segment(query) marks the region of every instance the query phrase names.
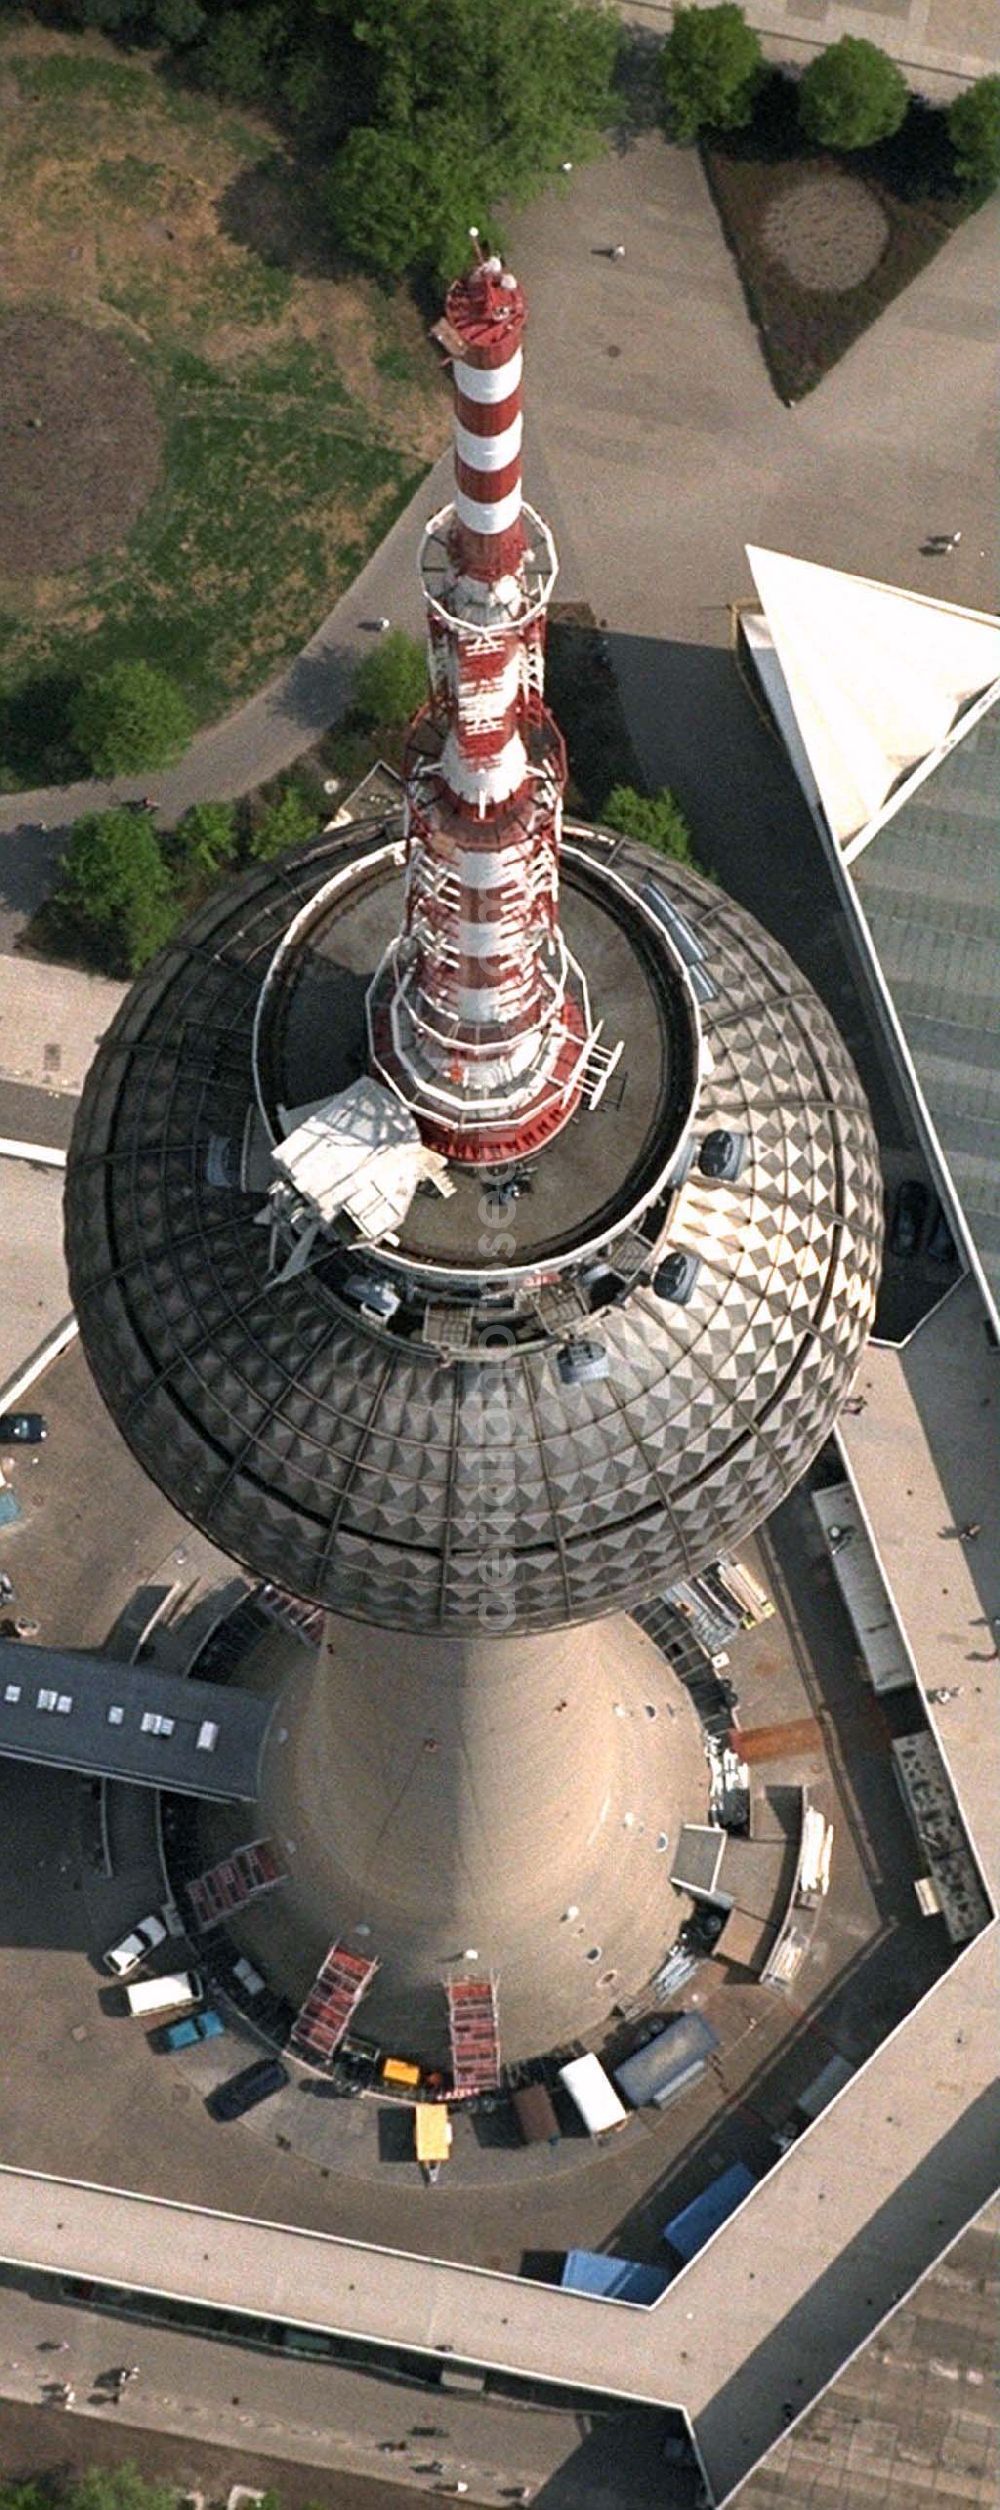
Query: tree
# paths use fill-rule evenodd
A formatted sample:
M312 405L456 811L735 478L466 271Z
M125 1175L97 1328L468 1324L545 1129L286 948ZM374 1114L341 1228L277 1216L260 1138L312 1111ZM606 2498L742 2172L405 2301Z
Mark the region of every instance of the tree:
M182 818L177 831L177 851L182 862L196 872L212 875L233 858L238 843L234 806L225 802L207 802L193 806Z
M143 661L117 663L82 684L72 709L71 726L74 739L89 767L98 775L111 776L165 765L175 758L190 737L193 722L185 699L166 675Z
M755 95L763 74L761 44L756 34L745 22L743 11L733 0L714 7L678 6L661 55L661 77L673 132L680 141L691 142L702 128L731 129L744 127L751 119Z
M240 103L252 103L266 94L271 83L270 58L280 44L282 30L280 9L267 5L245 13L232 8L216 18L195 56L198 76L205 86Z
M62 879L57 895L58 903L102 944L107 957L124 973L135 973L156 953L176 927L177 907L171 877L149 818L124 808L84 816L74 826L62 863Z
M402 630L390 630L356 667L352 691L354 711L372 726L395 726L406 722L427 697L427 665L425 649L421 641Z
M204 30L207 20L206 11L199 0L154 0L153 21L155 31L166 44L175 49L182 49L198 40Z
M295 786L290 786L277 801L267 807L251 831L250 852L257 861L271 859L305 842L317 832L318 811Z
M439 284L466 266L470 257L469 228L487 225L490 195L489 180L471 129L444 110L423 115L414 133L363 127L352 132L336 156L325 187L325 203L339 242L355 259L382 276L400 278L408 271L422 272Z
M902 126L910 98L901 72L886 54L865 38L846 35L830 46L807 66L799 87L799 115L805 135L816 144L843 152L866 147L891 136Z
M972 193L985 195L1000 183L1000 75L983 76L952 101L947 114L948 135L954 154L955 173L963 187Z
M475 0L383 0L353 21L353 35L364 57L370 99L367 126L354 131L335 160L326 197L336 231L348 250L385 275L416 268L439 278L453 275L468 259L468 227L475 223L497 241L489 210L501 198L526 200L549 180L562 160L591 154L614 108L610 88L620 33L613 14L587 0L507 0L492 9Z
M691 864L693 860L689 828L680 807L668 789L662 787L656 794L646 795L629 786L616 786L608 796L601 814L602 823L682 863Z

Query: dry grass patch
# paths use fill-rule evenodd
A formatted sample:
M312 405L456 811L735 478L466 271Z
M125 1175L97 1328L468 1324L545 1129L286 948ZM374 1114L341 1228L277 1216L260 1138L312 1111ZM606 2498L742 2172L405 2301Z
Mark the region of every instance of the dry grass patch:
M25 404L45 399L42 427L19 435L18 543L0 584L0 773L12 784L75 771L65 734L65 693L81 668L140 655L173 673L202 717L247 693L309 636L447 439L447 394L410 298L389 296L337 268L305 180L253 117L173 85L147 56L126 63L99 38L8 26L0 42L0 83L11 102L0 120L0 318L16 324L10 375ZM81 325L80 446L71 445L66 381L55 374L54 344ZM114 370L121 383L114 407L100 378ZM50 344L48 386L39 365L45 323Z

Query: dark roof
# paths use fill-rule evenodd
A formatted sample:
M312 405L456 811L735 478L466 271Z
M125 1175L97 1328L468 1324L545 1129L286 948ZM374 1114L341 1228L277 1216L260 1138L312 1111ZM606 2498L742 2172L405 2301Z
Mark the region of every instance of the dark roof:
M99 1050L80 1108L67 1185L68 1250L74 1302L97 1385L151 1478L224 1550L297 1593L361 1618L415 1630L480 1624L485 1586L503 1562L505 1627L546 1628L632 1604L734 1545L793 1488L834 1420L870 1326L882 1235L878 1158L859 1082L831 1020L789 959L731 899L681 866L581 828L568 831L587 876L565 861L563 895L569 945L577 895L621 899L625 987L628 921L650 880L696 950L703 1039L697 1135L722 1127L745 1137L743 1172L730 1184L691 1174L610 1259L611 1277L580 1292L587 1332L603 1342L609 1366L601 1379L566 1383L557 1363L566 1323L517 1313L501 1351L482 1347L483 1312L473 1313L464 1351L435 1347L416 1310L382 1326L358 1312L331 1260L278 1287L267 1270L268 1232L255 1224L263 1196L239 1186L239 1150L253 1098L250 1040L264 977L294 913L352 864L375 949L379 880L399 877L383 822L317 843L223 890L137 984ZM697 1252L698 1278L685 1304L655 1296L650 1283L654 1243Z
M0 1754L222 1801L252 1801L256 1798L259 1756L274 1701L235 1688L156 1672L140 1664L128 1665L96 1655L0 1639ZM142 1722L153 1717L166 1719L173 1730L164 1732ZM218 1729L212 1742L205 1728Z

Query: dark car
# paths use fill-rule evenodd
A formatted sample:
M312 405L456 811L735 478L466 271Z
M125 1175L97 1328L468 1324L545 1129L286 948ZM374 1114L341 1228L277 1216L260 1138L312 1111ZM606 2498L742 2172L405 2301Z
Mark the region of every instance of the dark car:
M13 1411L0 1415L0 1447L16 1443L36 1444L44 1440L49 1434L46 1419L39 1413L28 1411Z
M206 2105L215 2120L228 2121L240 2117L288 2084L290 2078L286 2067L278 2058L262 2058L216 2088L207 2098Z
M889 1235L890 1250L896 1255L905 1258L917 1254L926 1221L929 1199L927 1188L921 1180L907 1180L902 1183L896 1195Z

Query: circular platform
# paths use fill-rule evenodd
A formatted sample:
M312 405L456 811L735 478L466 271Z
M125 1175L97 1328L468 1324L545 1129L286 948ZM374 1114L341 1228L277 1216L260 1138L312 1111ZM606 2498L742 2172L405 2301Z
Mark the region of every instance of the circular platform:
M150 1477L226 1552L331 1609L407 1631L482 1629L501 1606L504 1629L547 1629L633 1604L737 1542L794 1487L836 1416L871 1323L880 1256L882 1195L876 1147L857 1075L828 1015L786 955L718 888L629 842L570 827L563 871L567 932L604 917L608 991L625 1037L621 1099L578 1117L538 1159L530 1191L511 1206L508 1249L481 1249L482 1275L469 1287L472 1217L462 1197L413 1209L414 1242L389 1260L413 1278L388 1326L362 1313L350 1282L358 1262L335 1254L282 1285L269 1269L254 1067L256 1027L263 1092L306 1085L318 1060L317 1098L352 1072L359 1006L399 875L397 821L328 835L222 891L136 985L97 1054L78 1114L67 1183L68 1250L74 1302L96 1382ZM308 937L317 897L335 876L368 901L370 966L356 926L352 964L323 942L286 952L282 987L274 992L275 955L296 916ZM706 1140L722 1131L741 1142L740 1172L731 1182L702 1170ZM682 1301L653 1289L665 1255L689 1257ZM567 1373L567 1346L583 1337L596 1347L596 1375ZM693 998L702 1035L695 1087ZM542 1171L559 1158L559 1191ZM585 1251L604 1232L600 1261Z

